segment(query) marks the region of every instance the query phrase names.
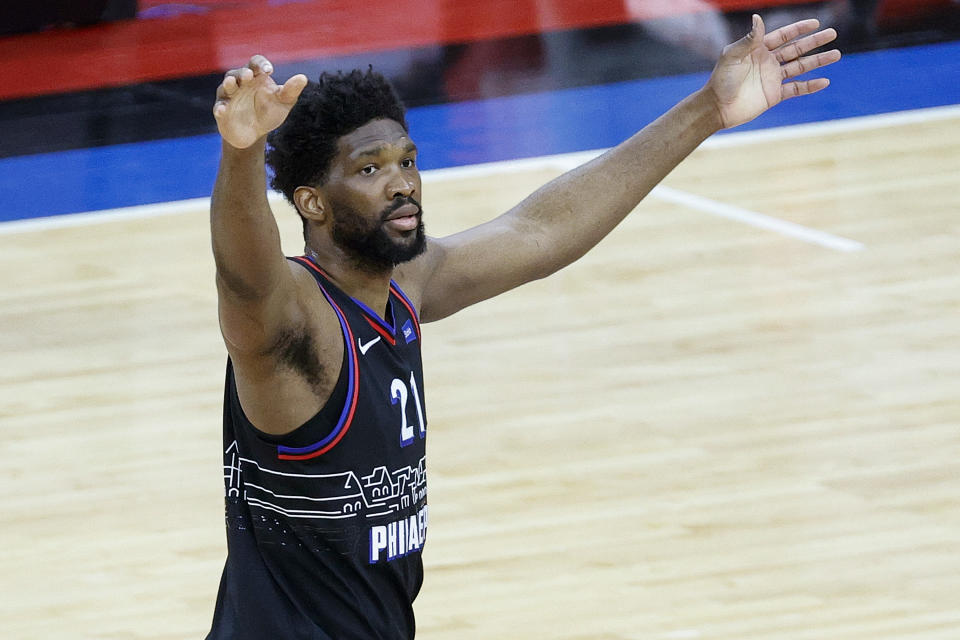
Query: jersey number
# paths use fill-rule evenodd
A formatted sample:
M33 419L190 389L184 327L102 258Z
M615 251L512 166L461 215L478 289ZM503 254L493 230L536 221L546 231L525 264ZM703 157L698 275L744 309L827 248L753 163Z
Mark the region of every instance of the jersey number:
M407 446L413 442L415 435L414 425L407 418L407 410L408 388L406 383L398 378L394 378L391 384L390 395L392 405L400 404L401 422L401 429L400 433L401 447ZM413 396L419 427L418 433L421 438L425 438L425 425L421 403L417 385L414 375L411 371L409 382L409 393Z

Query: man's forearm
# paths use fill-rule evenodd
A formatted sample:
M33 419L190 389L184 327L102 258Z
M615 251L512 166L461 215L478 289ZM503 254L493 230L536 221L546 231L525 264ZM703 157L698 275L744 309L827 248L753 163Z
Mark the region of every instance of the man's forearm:
M260 140L248 149L236 149L224 141L219 170L211 200L211 228L213 249L219 280L236 295L247 298L263 297L268 294L277 276L276 270L284 266L277 225L266 198L264 156L264 141Z
M545 256L552 272L577 259L602 239L671 171L701 143L720 128L718 113L706 89L693 94L629 139L588 163L555 179L524 200L511 214L522 218L526 226L536 229L545 240L544 247L549 255Z

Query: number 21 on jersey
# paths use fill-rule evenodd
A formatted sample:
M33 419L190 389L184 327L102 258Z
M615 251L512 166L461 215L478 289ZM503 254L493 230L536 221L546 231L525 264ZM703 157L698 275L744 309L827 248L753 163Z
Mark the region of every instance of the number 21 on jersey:
M391 383L390 394L391 404L395 405L399 404L401 419L400 442L402 448L414 442L415 430L421 438L425 438L425 423L417 383L414 375L411 371L409 384L398 378L394 378ZM408 418L407 411L408 399L409 395L413 396L414 404L419 428L417 432L414 425Z

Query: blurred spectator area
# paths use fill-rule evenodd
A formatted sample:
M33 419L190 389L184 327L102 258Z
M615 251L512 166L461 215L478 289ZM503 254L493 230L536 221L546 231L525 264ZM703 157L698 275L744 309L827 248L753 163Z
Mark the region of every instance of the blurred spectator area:
M268 55L275 64L304 62L354 54L464 45L476 42L602 28L625 29L642 26L647 32L703 58L714 60L717 46L749 25L749 13L762 12L771 28L800 17L816 16L824 26L835 26L841 34L840 44L847 52L960 38L960 0L559 0L368 0L360 4L335 0L107 0L7 0L0 5L0 57L17 60L21 81L0 86L0 100L219 73L244 61L254 49ZM622 32L613 31L607 34L615 40Z
M760 12L771 29L801 18L814 17L841 33L837 44L847 53L960 39L960 0L367 0L361 3L332 0L7 0L0 4L0 57L17 61L18 81L0 84L0 126L7 122L6 141L37 136L23 118L66 112L84 115L85 144L104 144L143 136L89 135L89 121L131 121L151 105L177 123L176 135L188 135L209 128L209 91L224 70L244 63L252 53L265 53L275 65L278 79L300 71L312 77L322 70L374 66L392 79L409 106L475 99L709 70L723 46L747 32L751 13Z
M51 28L68 28L89 26L102 22L137 18L138 6L137 0L7 0L0 11L0 35L31 32Z

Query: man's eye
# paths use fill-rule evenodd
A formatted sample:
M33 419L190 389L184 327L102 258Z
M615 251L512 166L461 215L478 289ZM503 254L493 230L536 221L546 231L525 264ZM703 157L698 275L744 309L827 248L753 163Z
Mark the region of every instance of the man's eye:
M360 174L367 176L372 175L376 171L376 167L373 165L367 165L360 170Z
M404 168L411 168L415 166L415 160L412 158L407 158L402 161L401 166Z

